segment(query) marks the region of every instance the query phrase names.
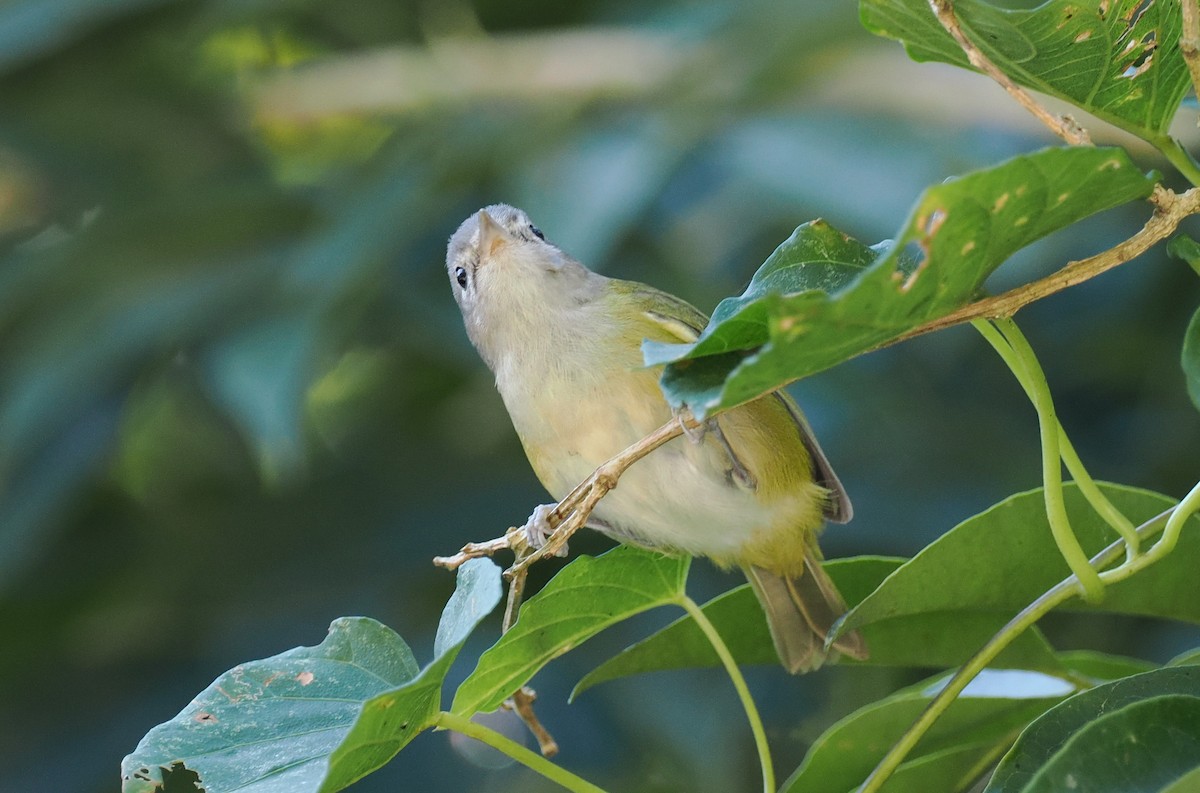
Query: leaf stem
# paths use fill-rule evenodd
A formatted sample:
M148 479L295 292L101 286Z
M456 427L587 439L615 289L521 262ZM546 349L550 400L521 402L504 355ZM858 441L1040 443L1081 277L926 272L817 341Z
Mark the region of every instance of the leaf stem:
M1193 488L1174 509L1167 520L1162 537L1147 552L1128 561L1117 568L1101 573L1101 577L1107 585L1120 581L1158 561L1173 551L1183 527L1187 520L1200 510L1200 482Z
M577 793L606 793L603 789L575 775L498 732L454 713L443 711L438 714L436 725L440 728L452 730L473 738L503 753L570 791Z
M974 322L975 326L999 353L1031 398L1038 416L1042 450L1043 492L1051 531L1061 554L1079 582L1084 598L1093 604L1102 600L1104 585L1097 571L1090 566L1087 556L1072 531L1063 496L1062 477L1062 455L1059 442L1063 431L1057 419L1050 390L1044 374L1030 345L1011 318L1002 318L990 322Z
M1179 172L1186 177L1193 186L1200 186L1200 168L1189 154L1178 141L1166 134L1147 138ZM1188 6L1188 0L1185 0L1184 5Z
M772 761L764 727L750 692L737 664L727 646L714 626L694 600L685 595L677 602L690 615L703 632L722 662L741 700L753 733L762 771L764 793L775 793L775 779Z
M1071 575L1048 590L1023 609L996 634L954 675L932 700L920 717L889 750L856 793L877 793L933 724L976 676L1019 635L1051 610L1077 594L1079 587L1078 579ZM1200 483L1182 503L1144 522L1137 530L1140 539L1146 539L1159 531L1159 524L1175 525L1176 534L1193 511L1200 509ZM1114 542L1090 559L1089 564L1093 569L1101 569L1115 561L1125 550L1124 539ZM1122 573L1131 567L1130 562L1103 575ZM1139 557L1138 561L1150 557L1148 553ZM1121 577L1132 574L1131 569Z
M1060 455L1071 476L1094 511L1112 527L1126 542L1129 559L1139 551L1139 538L1131 521L1118 510L1097 486L1079 457L1065 430L1059 421L1059 445ZM1034 401L1033 385L1011 346L995 328L985 321L975 321L974 325L989 342L1008 366L1029 398Z

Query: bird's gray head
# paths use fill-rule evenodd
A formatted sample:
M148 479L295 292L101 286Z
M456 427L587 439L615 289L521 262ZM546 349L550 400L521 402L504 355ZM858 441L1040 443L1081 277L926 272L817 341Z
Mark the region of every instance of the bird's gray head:
M449 239L446 266L455 298L462 312L468 334L488 363L495 361L498 345L515 348L524 342L536 342L540 322L553 322L564 306L581 306L596 294L603 280L549 242L524 211L506 204L495 204L480 210L466 219Z

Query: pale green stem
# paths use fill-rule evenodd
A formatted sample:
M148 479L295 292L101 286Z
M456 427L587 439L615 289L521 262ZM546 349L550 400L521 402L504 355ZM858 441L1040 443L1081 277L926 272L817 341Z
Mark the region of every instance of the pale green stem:
M1122 580L1158 561L1173 551L1183 527L1189 518L1200 510L1200 483L1198 483L1184 498L1171 513L1163 532L1163 536L1145 553L1112 570L1106 571L1100 575L1107 585Z
M1147 138L1181 174L1185 176L1192 185L1200 187L1200 169L1185 149L1180 145L1178 141L1168 135L1160 135Z
M1084 598L1093 604L1102 600L1104 585L1097 571L1090 566L1088 558L1071 529L1064 501L1062 483L1062 462L1059 444L1061 430L1046 379L1030 346L1010 318L993 319L994 326L982 321L973 322L975 326L994 347L1029 393L1038 416L1042 450L1043 491L1051 532L1062 556L1078 580Z
M1125 540L1127 551L1127 560L1136 555L1140 548L1139 537L1132 522L1111 503L1092 479L1060 424L1060 449L1063 461L1077 486L1095 512L1103 519Z
M463 716L444 711L438 714L436 723L438 727L455 731L475 739L505 754L536 772L567 789L576 793L606 793L603 789L573 774L520 744L497 732Z
M1139 539L1132 522L1111 503L1095 483L1083 464L1065 431L1059 422L1059 446L1062 459L1077 486L1094 511L1112 527L1126 542L1129 559L1139 551ZM1018 359L1012 347L992 325L983 321L975 321L975 326L996 350L1008 366L1029 398L1034 402L1034 391L1030 376Z
M763 785L764 793L775 793L774 770L764 727L748 688L738 666L724 641L702 610L693 600L685 595L677 603L686 610L703 632L722 662L740 698L752 730L762 769Z
M931 701L918 719L891 748L856 793L877 793L933 724L977 675L1024 631L1033 625L1048 612L1077 594L1078 580L1073 574L1040 596L1011 620L953 676ZM1164 519L1167 525L1182 526L1188 515L1184 508L1200 509L1200 484L1181 504L1149 520L1137 529L1140 539L1153 536ZM1116 560L1124 552L1125 540L1117 540L1088 561L1093 570L1104 567ZM1131 568L1128 563L1108 573L1116 574ZM1151 552L1139 557L1138 562L1150 556Z

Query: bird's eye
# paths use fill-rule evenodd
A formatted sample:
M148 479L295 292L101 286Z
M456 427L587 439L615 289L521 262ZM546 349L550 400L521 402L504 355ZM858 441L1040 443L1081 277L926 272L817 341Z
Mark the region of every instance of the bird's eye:
M455 273L456 280L460 287L464 289L466 288L468 281L467 271L462 267L460 266L456 268Z
M538 238L544 241L545 239L543 232L535 226L530 223L529 230Z

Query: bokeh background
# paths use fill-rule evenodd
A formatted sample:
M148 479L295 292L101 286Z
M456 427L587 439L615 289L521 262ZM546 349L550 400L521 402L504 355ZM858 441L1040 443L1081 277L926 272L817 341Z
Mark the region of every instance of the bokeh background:
M539 0L313 1L9 0L0 10L0 791L116 791L120 758L227 667L321 639L331 618L364 613L395 627L428 660L438 615L455 582L428 560L520 522L545 495L529 470L487 372L466 340L443 270L444 240L478 206L501 200L525 207L551 239L598 270L671 289L706 310L743 287L757 266L797 224L819 216L870 244L894 234L922 187L1054 142L987 80L943 66L910 64L899 45L869 36L850 2ZM963 518L1039 481L1035 417L1006 371L970 329L957 329L861 357L794 388L856 502L856 520L825 535L827 554L910 554ZM1196 480L1199 419L1185 396L1177 360L1183 329L1200 296L1196 275L1158 252L1027 310L1019 318L1045 362L1065 423L1096 476L1179 495ZM753 749L732 689L718 671L663 674L607 684L566 705L571 685L595 663L676 615L659 613L625 624L556 662L538 677L541 715L563 746L561 762L613 791L751 791L759 786ZM767 667L750 673L784 777L831 721L930 670L827 669L799 680ZM536 791L554 788L527 772L429 733L356 791ZM1193 629L1143 620L1071 617L1048 620L1054 642L1163 660L1200 641ZM1001 290L1112 244L1141 225L1146 206L1119 208L1038 244L999 271L991 287ZM482 626L451 675L460 680L499 629L496 617ZM698 563L691 583L702 598L740 582ZM1195 111L1185 111L1176 133L1195 146ZM608 542L594 535L572 541L575 551L600 552ZM1132 148L1145 167L1166 167L1143 147ZM1094 122L1098 140L1123 141Z

